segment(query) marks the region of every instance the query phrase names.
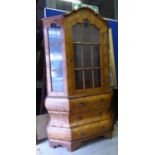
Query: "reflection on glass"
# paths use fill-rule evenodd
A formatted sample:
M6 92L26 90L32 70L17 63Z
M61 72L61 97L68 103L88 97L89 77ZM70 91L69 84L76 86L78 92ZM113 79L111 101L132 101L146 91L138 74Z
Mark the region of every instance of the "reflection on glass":
M51 71L52 81L52 85L53 91L59 92L64 91L64 85L63 72L61 71Z
M100 65L100 51L99 47L100 49L99 45L94 45L93 48L93 57L94 67L99 67Z
M96 88L97 87L101 87L101 73L100 69L96 69L95 71L94 69L94 87Z
M98 28L94 25L91 25L92 35L91 39L93 40L90 40L94 43L100 43L100 32Z
M59 45L51 45L50 48L50 54L51 68L54 69L62 69L62 64L63 66L62 61L63 57L62 56L62 48L61 44L57 44Z
M78 89L82 89L83 87L83 81L82 78L83 80L82 76L83 78L82 71L80 69L79 71L75 71L75 88Z
M90 42L90 24L88 20L86 18L83 22L83 42L88 43L86 42Z
M89 45L83 45L83 49L84 61L84 67L91 67L91 46Z
M85 70L85 87L88 88L92 88L92 71L90 70Z
M50 28L48 29L49 41L50 44L55 43L61 42L61 37L62 39L61 35L61 31L60 26L56 24L52 24Z
M63 69L63 61L62 50L62 46L61 41L62 43L61 29L60 25L56 24L52 24L50 28L48 29L49 43L50 59L51 71L52 91L59 92L65 91L64 90L64 85L63 72L62 67Z
M73 41L76 42L80 42L81 40L81 24L77 24L73 26L73 32L72 30L73 37Z
M81 45L78 44L74 44L74 60L75 68L82 67L82 56Z

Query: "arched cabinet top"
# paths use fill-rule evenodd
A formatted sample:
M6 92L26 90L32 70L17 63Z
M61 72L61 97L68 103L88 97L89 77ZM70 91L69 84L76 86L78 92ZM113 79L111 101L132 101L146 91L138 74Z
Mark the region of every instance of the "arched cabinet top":
M106 28L110 27L109 26L108 23L101 15L97 13L93 10L89 8L85 7L82 7L76 10L74 10L68 13L66 13L62 15L53 16L45 18L44 17L41 21L44 23L42 24L46 24L52 21L54 21L56 24L57 22L62 20L62 21L66 20L64 21L71 21L73 18L73 21L76 23L77 22L76 19L77 18L81 20L82 23L83 19L93 20L91 21L94 22L95 26L97 21L97 23L98 23Z
M92 17L94 19L95 17L96 21L97 19L99 23L100 21L104 26L108 27L108 24L106 20L104 20L104 19L101 15L97 13L93 10L89 8L85 7L82 7L76 10L74 10L69 13L64 14L64 16L66 19L69 18L67 19L72 18L76 18L74 17L79 18L80 16L82 20L86 18L89 19L89 17ZM94 24L96 24L95 22ZM76 20L75 21L76 23Z

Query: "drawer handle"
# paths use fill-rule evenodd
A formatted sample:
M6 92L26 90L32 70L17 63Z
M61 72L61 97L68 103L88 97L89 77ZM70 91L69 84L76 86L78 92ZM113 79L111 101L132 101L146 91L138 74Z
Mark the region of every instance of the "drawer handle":
M81 108L85 106L86 105L82 102L80 102L79 104L79 108L80 106Z
M99 116L103 115L103 112L99 112L99 114L98 112Z
M77 118L78 120L82 120L84 118L82 116L78 116Z
M103 102L105 101L104 98L101 98L100 101Z
M81 136L85 136L87 134L85 132L81 132L80 135Z
M105 126L102 126L102 129L105 129Z

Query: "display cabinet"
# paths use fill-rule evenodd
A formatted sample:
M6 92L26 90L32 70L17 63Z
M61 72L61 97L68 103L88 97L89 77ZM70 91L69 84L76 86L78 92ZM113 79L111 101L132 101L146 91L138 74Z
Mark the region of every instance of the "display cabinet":
M46 68L47 94L45 101L45 105L48 111L50 118L47 128L48 138L51 146L54 147L60 145L67 147L68 149L72 151L78 148L82 142L101 136L108 137L112 137L112 122L110 105L112 94L109 85L109 66L108 43L108 23L98 14L88 8L81 8L68 14L55 16L42 19L43 27L45 52Z

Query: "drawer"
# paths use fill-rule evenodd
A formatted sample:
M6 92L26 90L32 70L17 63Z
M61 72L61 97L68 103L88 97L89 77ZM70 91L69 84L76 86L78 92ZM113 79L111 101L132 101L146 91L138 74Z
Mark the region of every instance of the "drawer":
M99 95L83 97L71 99L63 98L57 98L47 97L45 101L45 106L49 113L56 112L73 113L77 113L81 112L90 111L93 109L96 109L100 107L108 107L107 105L111 103L112 94L105 94L103 95Z
M91 136L108 131L109 130L112 128L112 123L111 119L107 119L107 120L95 122L89 124L76 127L72 128L68 128L52 127L48 127L47 131L48 135L48 138L51 139L57 139L65 141L79 140L80 139Z
M102 108L103 109L99 109L95 110L82 113L78 113L73 115L72 113L70 116L70 120L69 118L70 126L73 127L74 127L87 124L94 122L105 120L109 118L109 119L111 118L111 114L109 110Z
M73 139L71 140L79 140L79 139L95 135L101 133L105 132L106 131L111 129L112 128L112 124L111 119L107 119L107 120L96 122L94 122L90 124L82 126L75 128L74 127L72 131L72 135Z
M54 113L50 114L50 120L48 125L50 126L63 127L74 127L86 124L93 122L104 120L110 118L111 118L111 114L109 108L108 110L103 108L101 109L99 109L86 112L82 113L72 114L67 115L69 114Z
M70 112L73 113L88 111L91 111L92 109L96 109L100 107L110 108L108 106L110 105L112 96L111 94L107 94L105 95L100 95L85 97L74 99L70 100Z

